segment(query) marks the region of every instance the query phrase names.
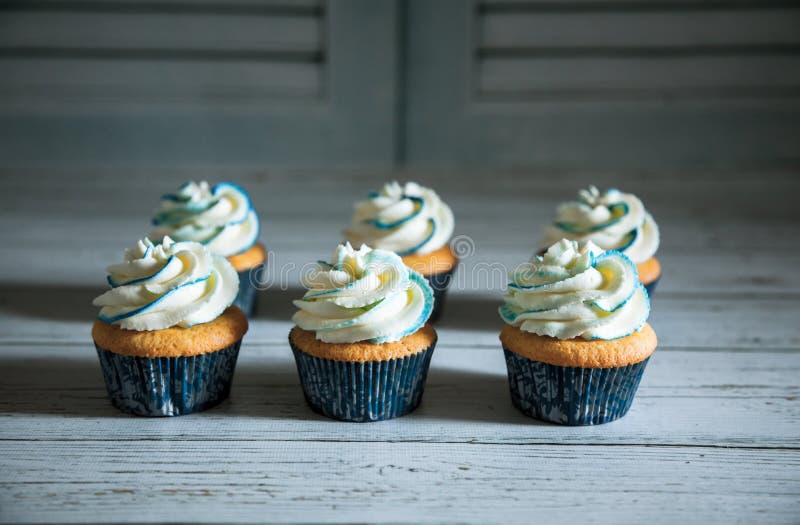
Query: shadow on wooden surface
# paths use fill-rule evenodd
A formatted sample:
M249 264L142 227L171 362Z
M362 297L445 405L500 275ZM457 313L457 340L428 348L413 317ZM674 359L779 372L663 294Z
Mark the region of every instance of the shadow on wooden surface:
M433 366L430 371L422 404L411 417L441 421L445 420L466 422L532 425L543 425L547 424L522 415L511 403L507 376L503 374L457 369L439 369Z
M131 417L120 412L112 406L107 398L99 366L87 347L85 357L11 358L0 359L0 368L7 379L0 390L0 414L103 418ZM434 366L430 371L422 404L419 409L407 417L426 420L498 423L531 425L539 423L522 415L510 405L506 375L502 374L456 369L440 369ZM238 364L231 398L207 412L214 417L224 416L291 420L332 421L311 411L304 400L293 362L287 360L281 363L262 364L255 362L243 362Z
M306 290L294 287L283 289L276 286L258 292L256 312L253 318L254 320L263 319L269 319L283 321L289 321L297 310L291 301L301 299Z
M0 312L24 317L66 321L91 321L97 317L98 308L92 305L92 300L106 290L98 287L75 285L54 285L26 283L0 283Z
M102 418L119 416L120 412L112 406L107 398L99 365L96 360L85 359L50 357L46 358L0 358L0 367L5 377L0 404L0 413L9 414L32 414L69 417L89 417Z
M462 294L449 294L445 299L444 311L435 327L446 329L486 330L499 333L502 328L502 322L497 312L498 307L502 304L502 294L482 296Z

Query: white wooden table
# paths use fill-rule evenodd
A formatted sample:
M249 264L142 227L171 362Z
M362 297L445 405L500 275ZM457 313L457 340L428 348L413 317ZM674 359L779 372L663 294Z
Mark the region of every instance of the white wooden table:
M800 523L800 244L799 173L788 171L673 173L373 173L275 173L255 170L142 172L1 172L0 211L0 522L369 522ZM108 403L89 330L96 311L89 302L104 287L104 266L119 259L123 249L148 230L150 214L160 195L188 178L230 179L249 188L263 220L262 239L269 245L273 286L260 296L260 311L244 341L230 400L207 412L178 418L144 419L121 414ZM654 299L651 322L661 339L633 407L623 420L602 426L573 428L542 424L521 415L510 404L496 313L505 279L497 270L526 260L556 204L590 183L621 188L640 194L662 228L660 256L665 272ZM457 234L471 236L476 252L464 259L445 311L422 406L408 417L376 424L347 424L324 419L306 408L286 339L300 265L329 255L350 215L351 203L387 178L416 179L438 188L457 214Z

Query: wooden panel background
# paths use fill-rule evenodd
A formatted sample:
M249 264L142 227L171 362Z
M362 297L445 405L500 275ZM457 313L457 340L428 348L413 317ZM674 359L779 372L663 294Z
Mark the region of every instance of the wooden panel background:
M634 167L664 165L797 163L800 153L800 3L764 1L589 1L491 0L468 3L457 1L428 2L409 0L406 141L405 157L413 164L532 165Z
M0 3L0 164L5 166L258 165L389 165L395 157L395 128L397 21L395 2L290 0L132 2L124 0L48 1Z
M615 167L726 165L796 165L800 155L800 3L780 0L668 0L653 2L638 0L381 0L270 0L135 2L128 0L34 0L0 2L0 164L4 166L277 166L282 167L439 165Z

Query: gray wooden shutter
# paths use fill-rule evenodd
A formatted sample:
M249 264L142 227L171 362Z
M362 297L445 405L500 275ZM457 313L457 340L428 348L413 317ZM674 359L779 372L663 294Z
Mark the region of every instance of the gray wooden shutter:
M71 165L122 164L196 165L201 164L271 165L386 164L394 158L394 123L396 23L394 4L352 0L327 3L322 0L172 0L167 2L114 0L43 0L0 3L0 152L6 165L51 163Z
M483 0L478 2L409 0L407 158L411 163L564 164L615 166L774 161L800 158L800 119L800 4L795 2L745 1L550 0Z

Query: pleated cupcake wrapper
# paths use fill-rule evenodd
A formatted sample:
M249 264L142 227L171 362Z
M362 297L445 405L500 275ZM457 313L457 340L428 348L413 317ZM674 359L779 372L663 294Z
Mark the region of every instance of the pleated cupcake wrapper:
M345 362L315 357L303 351L290 342L296 362L300 381L307 402L314 411L331 418L351 422L369 422L386 420L404 415L412 411L420 404L431 359L435 346L435 342L425 350L404 358L369 362Z
M442 272L425 276L432 288L434 299L434 305L430 316L428 322L434 323L438 320L442 313L444 303L446 295L456 269L457 265L445 272Z
M649 297L652 298L657 285L660 280L660 275L659 277L649 283L644 285Z
M504 347L512 402L523 413L534 418L554 423L569 425L591 425L607 423L623 417L630 409L649 358L639 363L616 368L594 368L562 367L532 360L519 355Z
M250 275L252 271L256 271L259 267L252 268L238 272L239 280L239 288L237 296L233 304L238 307L244 312L246 316L250 317L256 313L257 298L258 288L252 283Z
M208 409L227 398L229 395L241 341L218 351L195 356L150 358L120 355L95 345L109 396L113 405L125 412L140 416L172 416L183 415Z

